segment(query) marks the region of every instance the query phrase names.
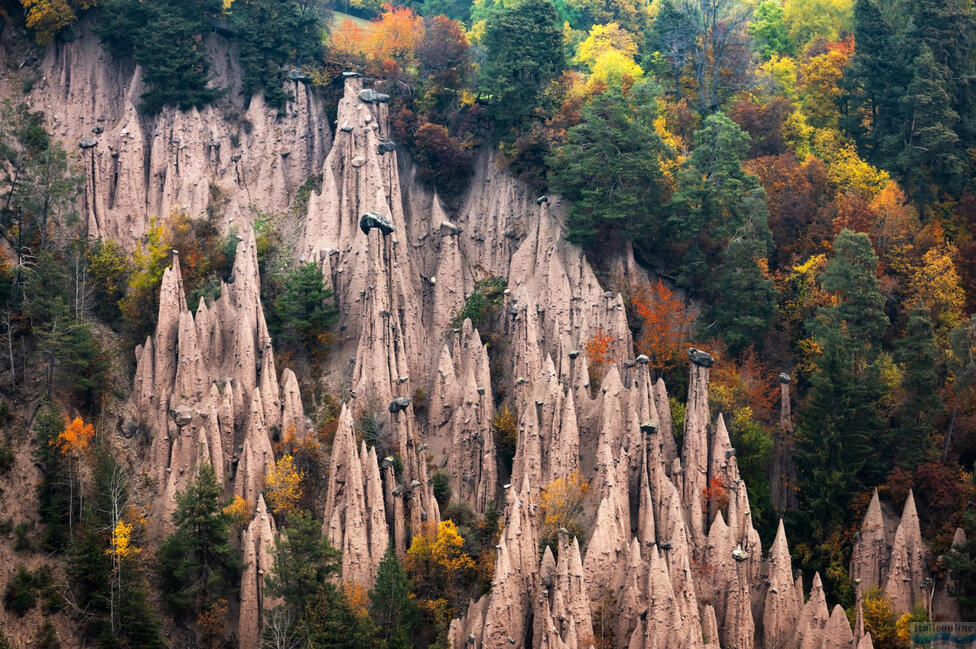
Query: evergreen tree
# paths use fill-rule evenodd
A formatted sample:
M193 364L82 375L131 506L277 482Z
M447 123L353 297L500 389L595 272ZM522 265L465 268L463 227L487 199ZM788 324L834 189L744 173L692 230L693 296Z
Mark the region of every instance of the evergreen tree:
M892 31L874 0L856 0L854 8L855 53L850 64L845 70L845 83L853 92L844 125L848 132L857 138L861 146L873 159L878 160L883 140L893 134L900 114L897 98L899 94L896 84L902 80L904 73L900 68L898 55L894 48Z
M317 264L308 261L289 273L284 282L283 292L275 301L274 317L269 320L269 328L272 334L280 343L293 349L318 349L322 344L323 336L335 322L338 316L338 310L334 302L332 289L325 286L322 270Z
M146 4L137 0L108 0L102 7L101 17L96 31L109 51L115 56L130 57L143 68L143 79L147 87L142 96L142 109L149 113L156 113L166 106L188 109L205 105L221 95L221 90L210 86L209 62L206 55L203 39L211 21L222 13L221 0L163 0Z
M377 635L387 649L408 649L414 645L412 638L418 619L417 605L411 595L413 586L398 559L391 543L380 562L374 586L369 595L371 604L370 609L374 623L378 626Z
M960 117L951 107L951 98L947 90L945 79L928 46L923 43L920 53L914 60L914 76L901 100L906 117L903 149L899 159L906 188L919 200L929 202L938 198L939 191L956 189L966 170L959 148L959 137L954 128Z
M352 608L343 593L329 582L320 586L317 591L309 600L304 617L299 625L299 635L307 640L307 646L334 649L374 649L377 645L374 635L375 631L368 616L361 616Z
M341 553L332 546L328 538L322 534L322 524L307 511L301 510L288 517L288 525L284 530L275 548L274 573L265 578L269 591L273 596L281 597L297 616L302 616L305 612L309 602L318 591L321 584L338 572L341 566Z
M835 237L833 244L834 255L820 278L823 288L837 297L836 304L820 309L821 318L826 324L842 326L846 334L865 356L870 353L880 351L882 338L888 326L888 319L884 309L884 298L881 294L877 274L878 258L867 235L844 230Z
M322 56L323 24L313 3L290 0L256 0L235 5L231 15L236 34L235 39L240 45L239 57L242 68L242 93L249 102L251 94L262 91L268 103L282 112L289 97L283 87L287 79L285 63L299 66L317 63Z
M837 321L824 324L816 340L822 351L811 379L808 397L800 410L798 427L794 444L794 458L800 483L798 516L818 540L824 540L835 526L842 523L846 507L861 485L860 477L871 454L872 444L877 442L884 425L878 413L878 402L882 393L880 374L877 364L873 363L863 367L844 330Z
M883 388L877 355L888 322L876 275L878 261L867 235L844 230L834 240L834 255L820 277L821 287L832 293L834 304L821 308L813 321L807 323L819 352L807 397L800 410L795 445L795 463L801 485L799 517L819 540L824 540L835 526L841 523L848 504L861 485L882 479L885 471L884 464L868 461L872 451L880 446L884 426L878 410Z
M37 446L34 452L34 460L40 466L41 478L37 486L38 496L38 510L41 522L45 525L42 540L42 547L46 550L54 552L62 551L67 547L70 537L69 521L71 509L74 505L68 483L65 478L68 472L65 458L53 444L56 440L64 425L60 411L52 401L46 401L39 410L34 426L34 430Z
M682 76L696 47L696 38L698 34L698 19L686 2L678 6L674 0L661 0L656 17L651 28L647 32L647 52L659 52L667 61L673 86L671 90L678 101L682 98L683 90ZM645 60L645 65L648 69L653 63L653 56Z
M496 8L486 22L482 45L487 51L482 70L482 87L491 99L490 109L498 134L507 135L512 128L519 127L538 104L540 91L564 69L563 37L557 14L551 0L520 0L511 4Z
M678 188L669 205L668 227L680 264L677 283L686 288L709 286L710 268L717 264L730 238L744 226L762 207L765 197L757 177L743 172L742 165L750 145L750 137L722 113L715 113L705 119L701 129L695 132L695 148L678 175Z
M87 637L95 639L101 647L119 647L135 649L161 649L165 646L162 640L160 622L148 598L148 589L134 532L130 523L127 528L129 533L123 546L113 543L114 532L126 513L128 498L128 476L106 447L100 445L96 450L92 475L91 494L88 498L80 533L73 538L70 548L68 570L70 591L74 602L86 612L83 627Z
M906 397L895 413L891 449L886 455L902 467L912 469L934 455L934 438L937 423L944 417L945 410L938 392L940 384L937 368L938 356L929 310L920 304L916 304L909 313L905 336L896 343L895 358L902 370L902 389Z
M966 615L976 615L976 509L971 507L964 513L962 526L967 538L966 542L960 546L955 546L945 556L945 560L952 583L952 588L950 592L955 598Z
M738 355L750 346L758 346L773 319L776 291L772 281L762 264L766 264L771 236L768 227L763 193L759 190L750 195L747 200L754 201L753 215L728 244L713 294L715 299L709 310L709 319L715 322L717 331L723 337L731 354Z
M222 509L219 499L221 494L212 466L205 464L199 468L199 473L194 482L176 496L177 507L172 517L176 528L162 543L157 554L162 601L179 621L188 622L197 620L201 613L209 610L221 600L231 600L236 597L239 586L240 560L228 541L231 516Z
M660 159L671 156L671 152L654 130L653 123L657 113L649 108L657 104L653 95L636 105L617 91L611 90L595 96L582 110L580 123L569 130L565 144L557 149L549 162L551 170L550 179L555 189L573 202L567 222L567 239L575 243L603 247L614 241L630 240L639 237L654 241L664 196L665 187Z

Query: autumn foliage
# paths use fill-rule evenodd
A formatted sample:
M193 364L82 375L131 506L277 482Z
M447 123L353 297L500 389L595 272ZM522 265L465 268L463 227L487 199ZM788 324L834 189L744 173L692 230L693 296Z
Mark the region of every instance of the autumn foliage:
M617 339L604 331L602 327L598 327L597 331L586 341L585 346L591 378L598 377L602 377L605 370L605 366L612 361L612 345Z
M67 421L64 429L51 444L57 447L62 454L68 454L79 455L88 449L91 443L95 433L93 425L87 424L79 417L75 417L72 421Z
M305 475L297 468L293 455L284 455L276 461L275 465L268 473L265 479L265 498L269 506L275 514L286 516L295 511L302 496L302 483Z
M590 485L577 470L566 477L557 478L544 487L540 495L539 512L541 527L540 537L543 543L557 547L557 534L564 529L572 537L582 537L584 532L582 525L583 502L590 489Z
M640 331L636 344L638 353L647 355L651 366L660 372L673 368L681 359L682 348L688 340L689 330L693 317L682 299L666 286L659 278L656 282L635 286L630 292L630 303L639 323Z

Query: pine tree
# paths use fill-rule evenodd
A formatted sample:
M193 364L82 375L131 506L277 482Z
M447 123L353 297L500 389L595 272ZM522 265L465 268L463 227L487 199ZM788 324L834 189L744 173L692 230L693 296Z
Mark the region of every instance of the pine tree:
M701 128L695 132L695 148L678 175L678 189L669 205L668 227L671 239L676 243L676 253L680 258L678 284L686 288L709 286L710 267L717 265L729 239L752 218L765 198L757 177L743 172L742 165L750 146L750 137L722 113L715 113L705 119Z
M955 598L966 615L976 615L976 509L971 508L964 513L962 526L967 538L966 542L960 546L955 546L945 556L945 560L952 583L952 588L950 592Z
M281 597L297 616L304 615L309 601L318 591L319 585L338 572L341 566L341 553L332 546L328 538L322 534L322 524L306 511L300 510L288 517L288 527L284 529L275 549L274 574L265 577L269 592L275 596Z
M308 602L305 615L299 626L299 635L307 640L309 647L319 647L331 649L376 649L375 631L368 616L360 616L350 605L343 593L329 582L320 586Z
M800 410L795 445L795 460L801 485L799 517L819 540L825 539L833 528L841 523L848 503L861 485L883 479L884 464L868 461L873 450L880 447L884 426L878 410L883 391L878 355L882 338L888 323L876 275L878 261L867 235L844 230L834 240L834 255L820 277L821 286L832 294L834 304L821 308L813 321L807 323L819 352L807 397Z
M856 90L851 97L851 105L844 124L848 132L858 138L860 144L873 159L877 159L882 140L893 134L901 112L897 100L899 94L895 84L903 78L904 74L899 65L900 60L894 48L892 31L874 0L855 0L854 11L855 53L845 72L845 85ZM870 132L863 133L865 121ZM862 112L867 113L867 120Z
M562 33L555 8L551 0L521 0L495 9L487 21L482 43L487 51L487 57L482 67L482 86L491 99L490 111L499 134L507 135L513 127L518 127L537 105L540 91L564 69Z
M883 429L883 423L878 413L878 404L882 391L878 365L873 363L863 367L845 331L838 322L824 324L816 340L823 352L817 360L816 372L811 376L808 397L800 410L798 427L794 443L794 459L800 483L798 515L819 541L825 539L833 528L842 522L846 507L861 485L860 477L871 454L872 444L877 442Z
M413 586L398 559L391 543L380 562L374 587L369 594L371 604L370 609L373 620L378 628L378 637L384 642L387 649L408 649L414 645L411 639L418 620L417 606L411 595Z
M196 621L202 613L207 611L221 600L231 601L238 592L241 566L237 554L228 542L230 527L230 515L224 512L219 499L221 494L212 465L202 465L194 482L176 496L177 506L173 519L176 529L162 542L157 555L163 603L182 622Z
M271 332L283 345L295 350L304 349L316 349L320 347L327 331L335 322L338 316L338 311L333 299L333 291L325 285L322 270L316 263L308 262L301 265L289 273L285 280L283 293L275 301L274 318L268 323Z
M67 459L54 444L64 425L58 408L52 401L46 401L39 410L34 426L37 447L34 453L34 459L41 468L41 479L38 484L38 509L41 521L45 525L42 546L49 551L62 551L67 548L70 537L69 521L71 508L74 506L69 486L65 478L67 474Z
M731 354L738 355L750 346L759 346L772 321L776 294L774 284L765 269L771 236L768 226L763 191L757 190L746 199L754 202L753 215L727 245L718 281L713 291L714 301L709 310L709 319L715 322L717 331L723 337Z
M966 168L959 150L960 139L954 128L960 116L953 110L945 79L928 46L922 43L920 52L913 62L914 76L901 100L906 117L904 136L904 148L899 158L907 190L919 200L929 202L936 199L940 190L954 190L964 176Z
M607 246L613 241L632 240L637 237L654 240L665 190L660 160L672 154L652 127L656 112L648 108L657 104L652 95L638 107L616 90L597 94L583 109L581 122L569 130L565 144L557 149L549 163L553 187L573 202L567 222L568 231L566 237L571 242L600 247Z
M828 264L820 279L824 289L834 294L837 299L836 304L821 309L821 314L829 324L842 324L848 336L865 354L880 351L881 340L888 326L888 318L884 310L884 301L877 276L878 258L867 235L844 230L835 237L833 244L834 257Z
M902 389L906 397L895 412L891 449L886 455L903 468L912 469L929 458L935 453L933 441L937 423L944 417L945 410L938 393L940 383L937 369L938 355L929 310L917 303L909 313L905 336L896 343L895 358L902 370Z

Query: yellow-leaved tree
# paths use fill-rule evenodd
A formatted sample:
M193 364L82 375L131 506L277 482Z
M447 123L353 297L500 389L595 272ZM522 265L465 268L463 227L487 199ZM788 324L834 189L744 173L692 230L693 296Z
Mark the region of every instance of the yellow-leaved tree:
M558 547L558 534L563 529L571 537L581 538L584 532L582 524L583 502L591 486L578 471L563 478L557 478L544 487L540 496L539 511L541 532L540 537L541 542L554 547Z
M70 3L66 0L20 0L26 14L26 25L35 32L35 37L38 43L48 43L57 32L75 23L77 19L75 8L87 8L96 3L92 2Z
M453 521L445 520L436 525L428 525L421 534L414 536L405 558L404 567L414 584L419 595L432 600L446 597L453 606L462 602L462 589L465 584L473 579L475 570L475 563L471 556L464 552L464 540Z
M137 547L132 543L132 538L133 525L126 523L124 519L119 519L112 533L110 540L110 546L105 552L112 557L116 562L140 554L142 549Z
M911 295L931 311L933 326L937 339L944 342L950 330L960 324L963 320L965 303L965 294L962 288L959 274L954 263L955 249L949 245L940 245L932 248L923 255L921 266L913 273Z
M296 510L302 495L302 484L305 474L297 468L292 455L284 455L276 461L275 466L270 470L265 479L265 500L275 514L287 516Z

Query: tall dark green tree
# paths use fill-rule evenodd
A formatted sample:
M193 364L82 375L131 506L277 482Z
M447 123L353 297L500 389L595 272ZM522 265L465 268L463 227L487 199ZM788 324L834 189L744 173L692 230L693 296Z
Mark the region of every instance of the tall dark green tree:
M843 120L846 130L857 138L862 148L872 160L878 162L885 141L897 131L900 112L897 98L900 94L896 84L904 82L900 56L895 47L895 36L880 10L875 0L856 0L854 7L855 52L850 64L844 71L845 83L851 91L848 104L848 116Z
M669 92L673 92L675 99L680 100L683 95L683 86L682 77L690 61L690 57L695 50L698 31L698 16L687 3L678 4L673 0L662 0L659 5L657 16L647 33L645 49L650 53L658 52L667 61L668 75L672 80ZM645 59L645 67L653 63L654 58L652 54Z
M73 538L69 550L68 574L70 591L74 602L86 612L82 626L86 636L105 648L140 649L161 649L165 646L162 640L160 622L149 600L146 577L137 547L139 532L130 528L130 535L121 553L113 552L112 537L118 523L124 519L128 502L128 476L105 445L99 444L95 453L89 495L79 534Z
M551 0L520 0L511 4L494 9L487 21L482 43L487 52L482 69L482 87L490 98L490 113L495 122L497 132L504 137L514 128L521 126L523 122L538 105L540 91L564 69L563 37L557 13Z
M557 149L550 159L550 180L554 187L573 202L567 222L567 240L585 245L602 247L612 242L639 238L654 239L659 230L659 220L665 189L660 161L674 154L654 131L653 124L656 113L651 107L657 104L652 97L635 102L617 91L611 90L595 96L583 109L581 122L569 130L565 144Z
M324 24L317 12L317 3L292 0L253 0L232 5L231 21L236 31L235 39L240 45L239 59L242 67L242 92L247 100L256 92L262 92L268 103L282 111L290 94L284 86L288 77L286 64L297 67L318 63L322 56L323 28Z
M308 262L291 271L284 280L283 293L276 299L273 318L269 321L269 328L273 336L281 343L294 349L316 349L322 345L322 337L334 323L338 316L338 310L334 303L332 290L325 285L322 270L316 263Z
M742 165L750 146L750 137L722 113L714 113L705 119L701 128L695 132L695 148L678 175L678 188L669 205L668 231L674 246L672 254L678 266L678 284L689 289L709 286L710 269L719 264L729 240L761 210L765 212L765 195L757 178L743 170Z
M274 573L265 578L270 593L282 599L298 618L304 615L309 601L318 591L320 585L339 572L341 565L341 552L332 547L327 537L322 534L322 525L307 511L301 510L288 517L288 522L275 548Z
M775 286L762 265L768 257L771 240L763 194L760 189L748 198L755 202L752 215L727 245L718 279L713 292L713 303L709 310L709 319L715 323L717 332L722 336L732 354L736 356L751 346L759 347L772 321L776 294Z
M67 481L67 458L53 445L64 426L61 413L53 401L46 401L39 410L34 425L34 432L37 443L33 458L40 468L41 478L37 486L39 515L44 527L42 546L45 550L56 552L66 550L70 537L69 521L71 508L76 505Z
M872 450L881 447L884 424L879 413L879 403L883 393L879 361L880 344L888 322L876 275L878 261L867 235L844 230L834 240L834 255L820 277L821 285L834 296L834 304L820 309L815 319L807 324L820 351L815 370L810 378L808 395L800 409L794 451L800 486L800 506L798 516L817 540L823 541L836 526L842 523L847 505L863 483L880 481L886 472L883 464L869 462Z
M952 101L952 108L960 115L964 140L971 141L976 131L976 125L971 124L976 103L976 53L971 45L976 39L976 8L967 0L913 0L910 4L912 13L909 42L913 44L913 56L921 55L924 44L932 53L934 62L939 67Z
M229 544L231 516L223 510L220 500L221 492L211 465L200 466L198 476L187 488L176 495L177 507L172 517L176 529L162 542L157 555L162 600L169 611L180 621L184 623L196 621L203 612L208 611L221 600L232 601L238 593L241 567L238 553Z
M369 617L360 616L352 607L343 593L329 582L321 586L308 602L305 615L299 625L299 637L303 638L309 647L336 649L379 649L375 636L375 630Z
M378 630L377 635L387 649L408 649L414 646L412 639L418 620L418 610L415 600L411 597L412 585L391 544L380 562L374 586L370 593L370 612Z
M904 145L899 160L905 185L909 192L920 201L929 202L936 199L941 190L956 191L966 172L966 167L960 148L960 139L955 129L960 117L952 107L952 99L947 89L947 83L928 46L923 43L913 63L913 78L901 100L905 116L904 135Z
M945 560L952 583L952 588L950 592L955 598L966 615L976 615L976 509L971 507L964 513L962 527L968 538L964 544L953 547L945 556Z
M204 36L211 28L211 24L222 11L221 0L162 0L158 2L144 3L137 0L108 0L101 8L101 15L96 30L105 45L114 56L130 57L143 68L144 80L147 88L142 97L142 109L149 113L156 113L165 106L187 109L205 105L221 95L223 91L211 85L210 65L204 46Z
M836 304L820 309L821 320L827 324L840 326L865 355L880 351L882 338L886 332L889 322L884 309L884 298L881 293L877 274L878 258L867 235L844 230L835 237L833 244L834 256L827 265L820 279L823 287L837 298Z
M887 455L903 468L913 469L919 464L932 458L935 453L934 436L945 415L945 410L938 392L940 385L938 369L938 354L929 310L920 304L916 304L909 313L905 335L896 343L895 360L901 366L904 400L895 411L893 425L890 434L892 439L891 450Z

